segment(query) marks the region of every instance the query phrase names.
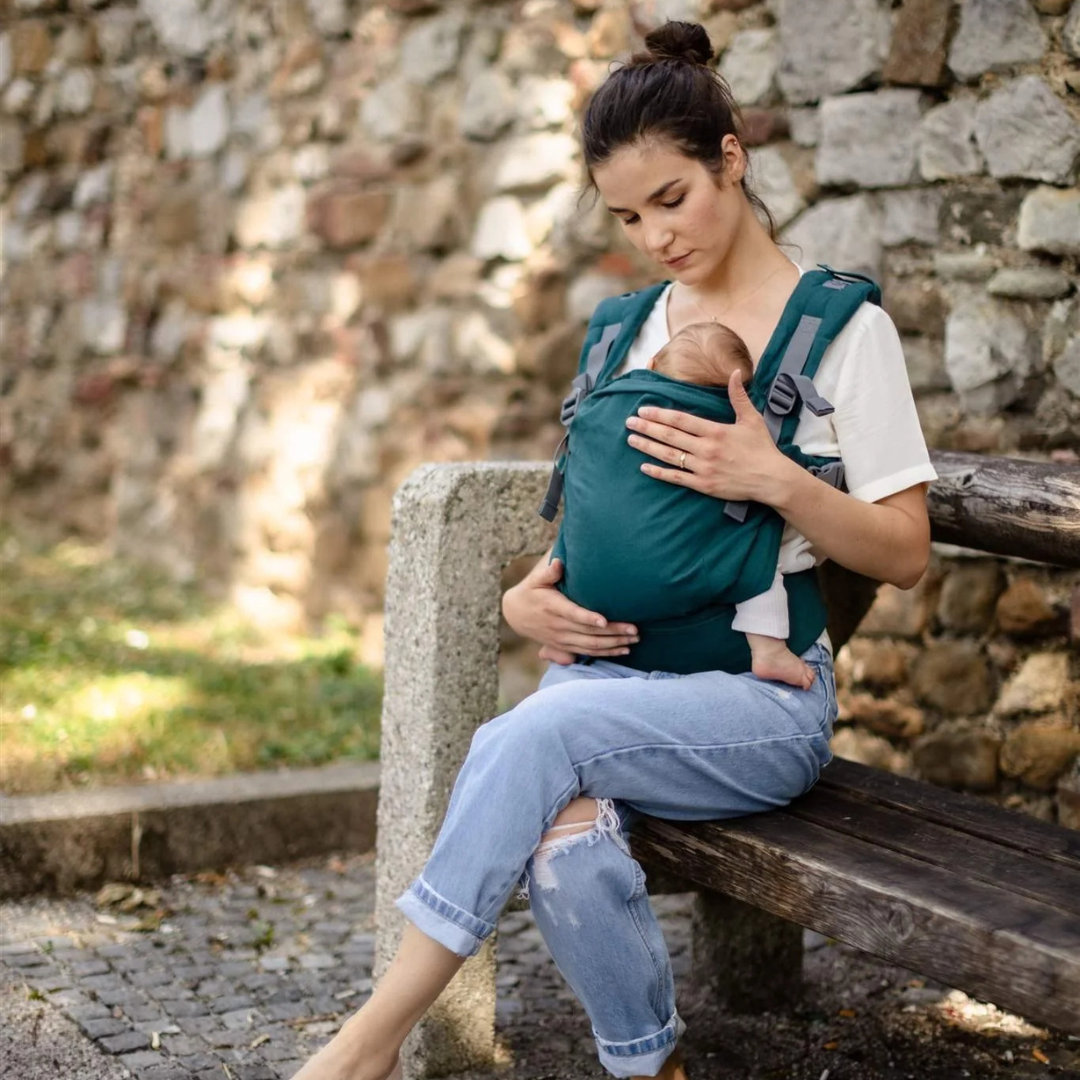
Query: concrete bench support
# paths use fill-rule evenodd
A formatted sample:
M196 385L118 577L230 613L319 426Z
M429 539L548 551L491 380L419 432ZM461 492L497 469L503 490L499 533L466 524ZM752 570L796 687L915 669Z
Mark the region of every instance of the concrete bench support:
M420 467L395 495L386 604L386 660L381 753L382 770L377 829L377 976L387 967L404 924L393 903L422 867L436 837L454 781L477 726L494 715L497 709L500 585L502 568L518 555L543 552L554 532L537 514L549 470L537 464L469 464ZM494 1051L494 944L493 940L467 964L411 1038L405 1053L406 1076L413 1080L492 1066Z

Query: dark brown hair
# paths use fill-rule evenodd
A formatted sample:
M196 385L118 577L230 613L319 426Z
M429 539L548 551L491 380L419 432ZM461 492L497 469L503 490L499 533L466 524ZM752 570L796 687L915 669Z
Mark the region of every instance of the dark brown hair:
M614 71L594 93L586 109L582 124L583 152L589 174L621 148L654 138L665 140L684 155L700 162L717 177L723 174L724 162L721 144L726 135L740 136L742 115L725 80L708 65L714 53L706 30L698 24L670 21L645 36L646 51L634 53L626 63ZM776 240L776 224L766 205L750 188L744 176L742 187L750 203L765 218L771 237Z
M732 372L737 368L742 373L744 386L749 386L753 380L754 364L743 338L725 325L712 321L690 324L683 328L655 355L650 366L654 371L682 381L711 386L727 386Z

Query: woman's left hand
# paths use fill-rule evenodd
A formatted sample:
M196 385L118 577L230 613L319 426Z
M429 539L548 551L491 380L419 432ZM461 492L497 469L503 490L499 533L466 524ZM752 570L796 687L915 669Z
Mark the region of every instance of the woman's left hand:
M735 424L715 422L674 410L646 406L625 422L633 432L627 440L631 446L657 459L661 464L645 463L640 468L650 476L725 500L770 502L770 494L789 459L776 448L762 415L749 400L739 372L734 372L729 382L729 396L736 415Z

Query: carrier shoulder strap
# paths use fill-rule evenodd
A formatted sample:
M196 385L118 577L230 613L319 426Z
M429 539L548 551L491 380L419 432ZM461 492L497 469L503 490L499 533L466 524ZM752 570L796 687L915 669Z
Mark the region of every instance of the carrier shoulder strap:
M648 316L668 282L664 282L641 290L606 299L598 305L590 321L579 359L579 372L572 382L569 394L564 398L560 411L560 421L567 430L555 452L552 473L539 513L545 520L554 521L561 501L564 483L565 458L569 453L569 429L583 400L603 379L611 376L621 365L642 324Z
M817 416L829 415L835 408L817 393L813 380L825 351L863 302L880 303L880 289L872 279L859 274L838 272L823 264L821 269L803 274L783 317L791 334L777 364L775 351L768 350L755 374L756 387L768 386L766 390L757 389L757 401L774 442L780 446L789 445L793 439L803 405ZM844 488L844 463L837 459L820 465L809 465L807 469L836 488ZM746 502L728 502L724 513L738 521L746 519Z

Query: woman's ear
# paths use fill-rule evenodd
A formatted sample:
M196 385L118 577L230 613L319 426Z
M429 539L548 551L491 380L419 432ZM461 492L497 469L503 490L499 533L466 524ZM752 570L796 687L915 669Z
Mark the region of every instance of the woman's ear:
M728 134L722 139L721 148L725 163L724 176L735 184L741 183L746 174L748 162L747 154L737 136L733 134Z

